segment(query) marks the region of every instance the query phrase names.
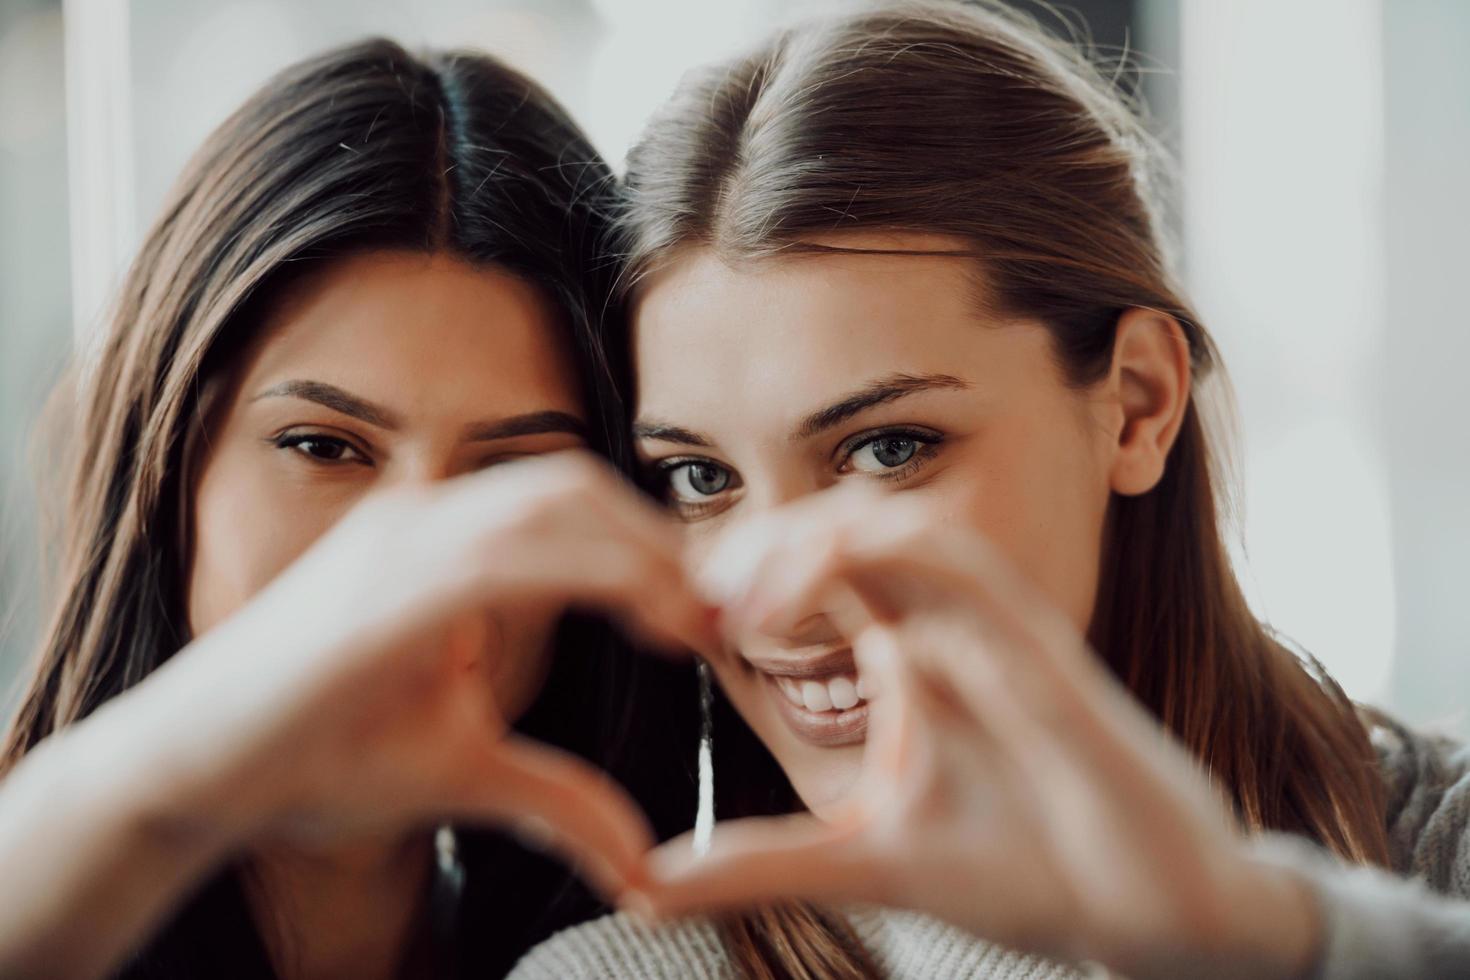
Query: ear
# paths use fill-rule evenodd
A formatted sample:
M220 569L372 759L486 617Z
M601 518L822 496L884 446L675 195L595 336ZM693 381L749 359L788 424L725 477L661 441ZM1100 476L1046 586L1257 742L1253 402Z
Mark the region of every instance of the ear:
M1191 370L1188 342L1176 318L1149 309L1131 308L1121 316L1117 325L1107 392L1115 418L1121 418L1109 474L1112 491L1132 497L1150 491L1162 477L1169 452L1181 426L1190 398Z

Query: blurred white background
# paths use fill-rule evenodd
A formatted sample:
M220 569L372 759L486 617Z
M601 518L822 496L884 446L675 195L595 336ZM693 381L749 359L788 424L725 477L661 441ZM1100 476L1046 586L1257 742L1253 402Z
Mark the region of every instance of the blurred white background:
M1319 657L1354 697L1388 706L1415 723L1470 733L1470 604L1457 594L1470 580L1470 410L1466 403L1470 342L1462 285L1470 258L1470 2L1449 0L1092 0L1039 11L1048 25L1084 25L1103 56L1127 49L1146 69L1124 79L1143 88L1160 132L1181 158L1183 179L1173 215L1192 292L1224 351L1240 406L1241 568L1256 607L1276 628ZM685 68L743 47L782 21L834 2L812 0L0 0L0 487L5 493L0 538L0 683L6 686L33 646L36 618L34 506L25 447L37 410L73 336L85 336L176 172L207 132L271 72L326 45L383 33L413 45L477 47L500 55L545 82L583 122L603 152L616 162Z

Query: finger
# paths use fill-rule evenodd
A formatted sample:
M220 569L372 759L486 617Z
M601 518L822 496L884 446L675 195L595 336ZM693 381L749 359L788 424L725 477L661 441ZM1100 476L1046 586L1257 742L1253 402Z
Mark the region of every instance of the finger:
M634 615L618 610L589 610L607 617L619 631L625 635L636 649L677 661L685 660L694 654L707 659L728 654L722 650L723 642L718 633L718 613L711 611L691 620L690 626L673 629L644 625L649 621L667 622L667 617L660 618L651 613Z
M840 488L823 492L731 524L715 541L693 571L697 588L709 601L718 605L729 615L736 616L745 612L753 595L759 588L780 578L783 565L788 562L811 563L836 515L845 512L851 493L843 493Z
M718 611L701 599L691 588L680 564L668 560L666 556L646 552L638 543L620 539L582 543L574 564L567 556L548 560L565 563L558 587L570 604L612 613L624 628L640 639L663 651L694 651L706 656L716 655L722 645L718 630Z
M875 781L872 789L881 793L884 782L900 776L906 768L905 762L911 752L913 716L918 701L912 677L892 631L880 628L866 628L854 635L853 648L855 662L869 695L869 738L865 749L864 779Z
M465 816L488 818L515 831L530 844L561 854L609 900L642 882L643 858L655 841L646 818L631 797L606 774L575 756L512 734L497 745L480 766L477 777L458 802Z
M1047 682L1070 686L1080 679L1095 683L1104 671L1086 651L1075 626L1032 588L982 536L946 521L927 504L885 496L850 494L837 499L802 532L784 535L791 545L769 545L757 565L764 575L746 596L744 610L755 630L779 631L810 614L814 607L830 606L843 585L859 596L866 618L885 623L922 611L946 611L973 617L996 636L992 655L1017 657L1047 676ZM770 529L767 536L780 539L782 529ZM935 652L956 652L950 647L940 647Z
M458 587L448 602L546 600L616 608L628 613L665 645L711 647L714 613L685 580L683 562L684 538L679 526L606 465L583 453L560 453L512 464L450 481L439 489L419 523L423 537L459 544L466 540L486 542L477 554L472 551L473 570L467 575L455 569Z
M1136 741L1137 734L1158 729L1092 658L1053 650L1058 643L1082 645L1075 633L1057 638L1023 624L1008 629L1008 620L974 592L968 602L950 609L928 608L871 631L895 648L907 672L910 700L926 703L925 715L957 724L968 742L995 748L1036 775L1084 770L1097 774L1131 766L1134 753L1118 751L1121 739ZM874 702L874 725L881 724L884 713L880 702ZM889 565L884 574L905 574Z
M886 506L873 491L839 488L772 512L723 536L707 567L701 570L701 585L721 599L728 619L744 628L771 634L783 634L816 612L830 612L833 587L840 583L854 556L867 550L882 553L906 540L917 522L908 515L911 509ZM869 597L873 612L882 611L877 595Z
M567 518L571 534L558 536L559 546L545 549L546 558L570 572L567 599L585 604L592 601L618 612L633 631L657 648L668 651L690 649L708 656L719 648L715 608L701 597L686 576L684 561L685 537L680 525L604 464L573 460ZM593 533L584 533L589 524Z
M751 818L717 824L706 853L696 854L689 833L656 848L648 857L648 880L637 896L639 911L661 917L679 916L695 912L738 908L781 900L839 901L850 900L878 900L877 884L881 879L860 842L860 827L825 825L807 813L773 818Z

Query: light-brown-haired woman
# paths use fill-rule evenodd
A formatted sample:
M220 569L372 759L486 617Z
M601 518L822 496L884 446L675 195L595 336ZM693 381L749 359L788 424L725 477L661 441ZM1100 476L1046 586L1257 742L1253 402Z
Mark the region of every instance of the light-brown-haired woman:
M713 595L725 604L732 650L711 662L733 713L716 714L713 768L721 818L810 810L813 815L715 830L711 853L692 862L680 844L660 854L652 907L666 912L790 898L902 905L925 916L777 902L721 920L647 933L621 917L579 928L531 954L520 976L1061 976L1086 959L1138 976L1304 976L1315 959L1327 975L1432 974L1465 950L1470 917L1376 879L1388 928L1421 941L1353 951L1386 927L1363 915L1356 877L1323 872L1311 858L1279 855L1277 832L1313 840L1345 862L1423 873L1442 891L1470 890L1465 833L1470 777L1448 748L1370 719L1250 613L1223 547L1213 443L1196 392L1220 367L1210 336L1170 272L1154 205L1152 144L1142 124L1076 52L995 4L896 3L834 15L782 33L753 54L693 73L629 155L627 241L637 381L635 439L649 481L687 522ZM1459 916L1459 946L1441 944L1436 929ZM1053 965L1006 952L1007 946L1055 957Z

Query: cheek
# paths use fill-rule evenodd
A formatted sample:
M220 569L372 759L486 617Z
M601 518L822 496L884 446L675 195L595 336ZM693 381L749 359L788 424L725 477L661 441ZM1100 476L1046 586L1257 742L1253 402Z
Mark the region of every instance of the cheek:
M1006 554L1025 578L1068 614L1080 632L1088 628L1094 606L1105 521L1110 494L1105 473L1093 445L1072 419L1062 418L1047 425L1019 424L1011 432L996 432L953 471L942 492L950 496L955 516L982 533Z
M772 754L805 805L820 818L848 795L861 772L862 746L820 747L804 742L793 734L779 715L760 676L732 662L713 664L720 687L737 712ZM716 768L715 779L718 783L721 774ZM714 737L717 743L721 735L716 730Z
M189 564L188 605L191 631L198 636L239 609L301 554L342 515L351 502L338 496L311 495L272 477L271 465L252 465L245 452L222 447L206 466L197 483L192 518L192 552Z

